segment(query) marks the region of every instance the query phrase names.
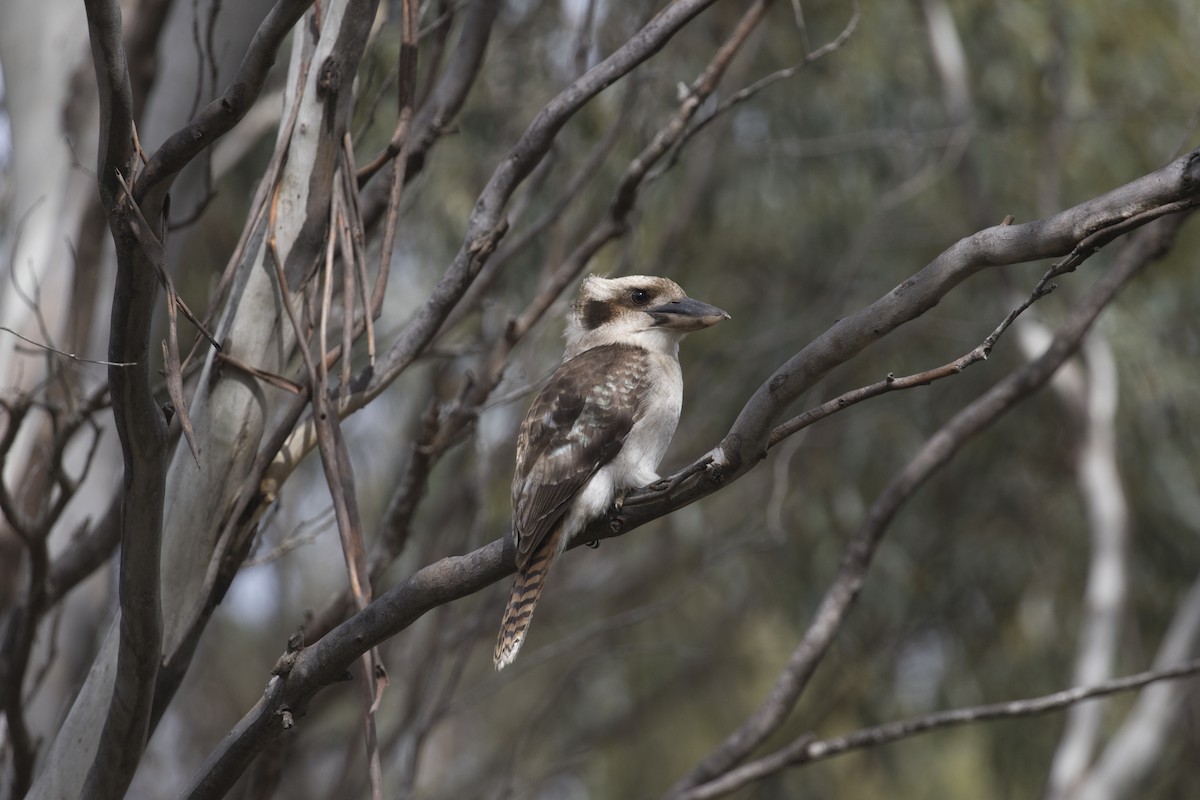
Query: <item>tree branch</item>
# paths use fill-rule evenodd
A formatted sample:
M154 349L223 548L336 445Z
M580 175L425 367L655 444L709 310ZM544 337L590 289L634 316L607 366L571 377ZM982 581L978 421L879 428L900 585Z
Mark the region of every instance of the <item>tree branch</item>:
M1126 496L1118 464L1116 417L1118 390L1117 365L1103 334L1097 330L1084 340L1080 360L1064 366L1052 384L1067 419L1074 420L1080 432L1075 461L1076 480L1087 514L1091 550L1073 680L1078 685L1095 684L1111 678L1119 649L1121 623L1126 609L1128 514ZM1103 728L1107 703L1092 703L1071 708L1050 767L1046 800L1060 800L1077 797L1075 792L1087 770ZM1030 323L1020 330L1023 349L1030 358L1038 354L1043 343Z
M108 360L115 364L136 363L134 367L110 366L108 371L113 410L124 461L122 498L119 594L121 612L115 683L96 751L83 788L84 798L123 797L144 748L161 651L162 632L159 577L167 437L166 425L154 397L149 360L150 328L158 292L157 278L135 236L130 202L121 192L121 176L130 173L133 155L131 91L123 47L120 9L115 0L85 0L93 59L99 85L101 118L98 178L101 199L117 251L117 272L110 327ZM161 217L161 208L150 214L152 227Z
M851 751L880 746L924 733L976 722L1029 717L1077 707L1086 700L1137 690L1155 683L1185 679L1200 673L1200 658L1174 667L1155 669L1087 686L1078 686L1044 696L943 711L863 729L827 740L817 740L810 735L804 736L764 758L751 762L716 779L675 796L679 800L708 800L722 796L784 769L840 755Z
M1186 699L1187 693L1195 688L1181 683L1155 685L1139 696L1138 700L1078 787L1075 797L1091 800L1114 800L1135 795L1137 786L1151 771L1164 747L1171 727L1188 706ZM1155 656L1154 667L1161 670L1195 653L1197 639L1200 635L1200 581L1198 579L1180 602Z
M288 722L303 714L313 695L325 686L341 680L347 669L361 654L412 624L429 610L478 591L514 572L515 552L506 540L498 540L465 556L444 558L427 566L386 592L363 610L334 629L314 645L288 658L268 684L262 700L244 717L209 756L182 796L195 800L222 798L262 748L280 734Z

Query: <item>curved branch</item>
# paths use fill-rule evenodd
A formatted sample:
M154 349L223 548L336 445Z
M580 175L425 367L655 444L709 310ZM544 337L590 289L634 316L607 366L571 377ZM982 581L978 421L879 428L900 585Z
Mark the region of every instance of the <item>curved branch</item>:
M108 377L114 416L123 456L124 472L122 495L119 592L120 608L119 639L114 687L95 753L83 787L84 798L122 797L131 780L145 743L161 652L162 628L159 577L166 462L167 428L154 396L149 363L150 328L158 292L156 276L134 233L134 218L128 197L121 192L122 175L128 173L133 155L131 88L121 37L121 14L116 0L87 0L86 7L93 59L98 79L101 111L99 187L117 253L117 275L113 295L108 360L115 363L136 363L133 367L109 366ZM152 224L161 218L161 208L151 212Z
M930 310L954 287L981 269L1073 254L1090 236L1121 225L1131 218L1172 205L1183 199L1191 206L1200 200L1200 150L1192 153L1147 176L1046 219L1021 224L993 226L959 241L912 277L869 306L841 320L797 354L764 383L747 404L721 448L736 468L744 460L761 458L774 420L820 377L903 324Z
M1126 613L1129 513L1124 484L1120 473L1116 429L1116 411L1119 388L1116 362L1101 332L1095 332L1084 341L1080 363L1065 366L1062 377L1072 376L1074 380L1055 380L1052 386L1065 411L1064 417L1078 421L1080 430L1074 467L1078 491L1086 509L1090 539L1090 556L1074 671L1075 682L1080 685L1094 684L1112 677L1118 653L1122 620ZM1050 767L1046 797L1053 800L1081 797L1075 792L1085 776L1102 732L1107 705L1093 702L1070 710ZM1036 355L1033 331L1027 328L1022 343L1027 353Z
M856 750L879 746L928 732L978 722L1035 716L1078 707L1083 701L1141 689L1160 682L1175 681L1194 676L1200 671L1200 658L1170 668L1158 668L1090 685L1084 685L1037 697L949 710L892 722L826 740L817 740L810 735L802 737L768 756L745 765L710 782L679 795L677 800L707 800L724 795L784 769L832 757Z
M515 551L507 540L498 540L469 554L445 558L423 568L385 593L356 615L340 625L309 649L285 655L258 704L250 710L210 755L181 796L194 800L223 797L262 749L292 724L292 720L303 713L313 695L325 686L341 680L347 669L361 654L412 624L429 610L478 591L514 572Z
M1159 756L1167 746L1172 726L1176 725L1188 705L1186 698L1194 688L1183 684L1163 684L1150 688L1140 696L1078 787L1074 797L1092 800L1115 800L1119 798L1136 796L1136 788L1152 771ZM1200 581L1196 581L1181 601L1154 658L1154 668L1163 668L1195 654L1200 632Z

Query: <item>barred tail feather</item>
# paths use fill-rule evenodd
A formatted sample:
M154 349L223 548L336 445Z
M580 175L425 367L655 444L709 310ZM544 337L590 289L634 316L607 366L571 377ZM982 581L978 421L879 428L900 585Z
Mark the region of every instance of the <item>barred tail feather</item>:
M549 567L558 554L556 543L557 531L533 553L529 562L518 570L511 594L502 618L501 626L494 653L495 669L500 670L514 661L528 631L535 606L541 594Z

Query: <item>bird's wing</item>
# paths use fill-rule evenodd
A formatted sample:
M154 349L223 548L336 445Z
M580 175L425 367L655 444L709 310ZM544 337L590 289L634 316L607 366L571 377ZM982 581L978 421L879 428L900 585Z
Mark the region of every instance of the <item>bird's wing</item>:
M643 401L647 392L648 357L640 348L615 344L590 349L561 364L531 405L519 432L517 446L517 464L512 489L513 527L519 567L523 565L568 509L570 503L596 472L618 454L630 430L643 412Z

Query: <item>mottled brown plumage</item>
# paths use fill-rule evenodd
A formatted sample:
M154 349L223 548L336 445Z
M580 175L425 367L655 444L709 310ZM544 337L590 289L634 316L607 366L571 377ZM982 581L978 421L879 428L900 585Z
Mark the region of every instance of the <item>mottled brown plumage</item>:
M512 662L523 641L550 567L575 534L608 511L620 491L652 482L678 420L683 386L677 359L678 341L687 333L728 318L724 311L688 298L676 284L663 278L636 276L611 280L587 278L567 324L567 356L532 403L518 434L516 468L512 488L513 532L518 570L495 649L494 662L498 669Z

